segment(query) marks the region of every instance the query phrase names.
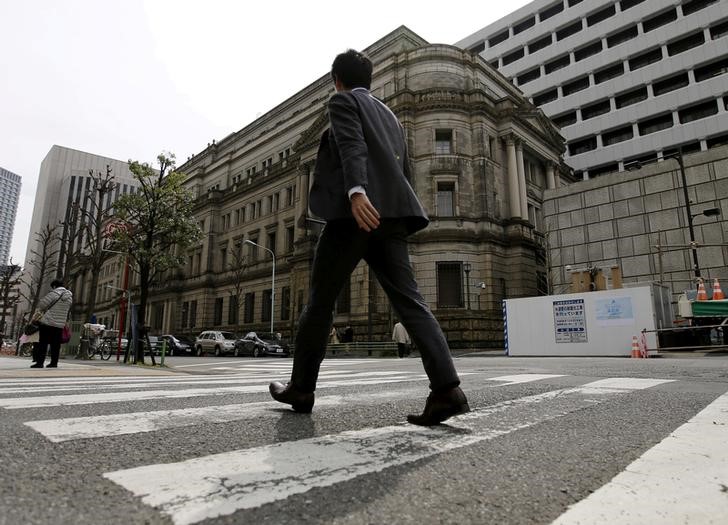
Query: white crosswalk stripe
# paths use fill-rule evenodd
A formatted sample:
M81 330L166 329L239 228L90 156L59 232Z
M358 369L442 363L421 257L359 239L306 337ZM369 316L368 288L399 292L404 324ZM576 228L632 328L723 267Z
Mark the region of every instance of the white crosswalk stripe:
M450 421L448 426L428 428L402 425L343 432L339 434L280 443L197 458L177 463L150 465L106 473L105 477L121 485L150 505L160 509L179 525L189 524L241 510L253 508L319 487L329 486L364 475L498 437L554 419L602 402L612 395L657 385L669 380L598 381L576 388L560 389L501 403L463 415ZM506 410L511 417L501 418Z
M449 420L448 425L426 428L403 424L366 428L190 458L172 463L137 465L101 474L170 518L175 524L190 524L285 499L295 495L498 438L560 418L634 392L667 384L673 380L611 377L572 387L578 381L563 374L516 374L491 377L473 371L481 391L531 383L545 385L535 394L499 402ZM8 410L128 402L131 411L90 416L29 420L24 425L56 444L120 436L131 436L214 424L265 419L278 420L285 407L271 400L179 408L139 411L137 405L153 399L162 407L172 399L267 393L268 380L287 376L291 362L269 369L267 364L255 361L229 375L151 377L49 378L17 379L0 384L0 409ZM707 524L717 515L728 515L723 486L728 486L728 459L716 461L700 447L706 444L721 445L728 420L728 394L724 395L624 470L609 483L566 511L553 525L620 522L625 508L632 509L632 523L682 523L698 517ZM316 409L324 412L342 405L353 407L421 397L427 381L425 374L405 371L363 371L351 362L344 364L323 368L317 391ZM670 494L687 489L701 509L688 507L680 514L668 514ZM365 393L336 389L344 387L386 384L392 385L385 390ZM639 486L651 495L648 503L629 487ZM690 476L690 486L675 480Z

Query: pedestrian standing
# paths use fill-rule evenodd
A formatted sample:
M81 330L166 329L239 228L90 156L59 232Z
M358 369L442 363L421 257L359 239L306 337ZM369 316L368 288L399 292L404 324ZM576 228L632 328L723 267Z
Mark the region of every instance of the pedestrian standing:
M409 182L410 171L406 137L403 127L389 108L369 93L373 66L368 58L352 49L335 57L331 73L336 92L328 102L329 128L321 137L310 195L310 210L327 221L315 251L308 303L299 320L292 374L289 384L271 382L270 391L274 399L291 405L296 412L311 412L314 404L314 391L333 319L333 309L338 295L361 259L365 260L387 294L397 315L420 350L431 391L422 414L407 416L410 423L421 425L434 425L469 410L444 334L418 289L407 250L407 236L426 227L429 221Z
M398 351L398 357L403 358L408 353L408 347L411 343L409 335L404 327L401 322L397 322L394 326L392 336L392 340L397 343Z
M51 285L51 291L41 299L38 305L38 311L41 315L39 321L39 341L34 348L34 363L30 368L43 368L49 345L51 360L47 367L55 369L58 365L63 328L66 324L72 303L73 296L70 290L66 289L61 280L52 280Z

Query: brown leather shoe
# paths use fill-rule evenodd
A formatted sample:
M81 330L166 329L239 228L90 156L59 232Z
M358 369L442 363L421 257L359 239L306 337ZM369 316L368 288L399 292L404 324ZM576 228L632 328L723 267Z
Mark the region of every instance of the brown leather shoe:
M284 384L280 382L272 382L269 386L269 390L272 397L279 402L291 405L294 411L301 413L311 413L314 403L314 392L309 393L297 391L290 383Z
M447 390L436 392L431 392L427 399L425 409L421 415L407 415L407 421L413 424L423 426L432 426L440 423L453 416L469 412L470 410L466 397L459 387L454 387Z

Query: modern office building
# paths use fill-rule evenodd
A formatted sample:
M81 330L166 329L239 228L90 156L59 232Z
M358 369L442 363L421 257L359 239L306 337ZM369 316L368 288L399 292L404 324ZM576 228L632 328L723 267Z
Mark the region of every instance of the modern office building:
M83 209L90 209L90 200L93 195L92 180L89 172L105 174L108 166L112 171L116 185L115 191L109 198L111 202L115 201L120 195L133 192L137 184L128 168L127 162L96 155L65 147L53 145L41 164L24 266L24 278L25 286L29 287L32 280L39 281L37 256L41 253L37 235L45 226L56 227L52 249L53 256L43 277L46 289L50 278L63 275L68 255L70 242L63 242L73 236L76 244L71 250L83 249L84 235L74 235L70 232L80 230L77 224L82 221L81 215L76 214L76 225L73 220L73 208L76 204ZM77 299L81 302L84 280L79 278L78 283L67 283L73 287Z
M728 0L536 0L462 40L457 45L480 55L507 77L556 123L567 140L566 163L585 179L609 172L622 170L632 161L649 162L681 149L685 152L702 151L728 142L728 89Z
M7 264L12 241L14 227L21 186L21 177L11 172L0 167L0 266Z
M563 139L553 124L512 85L481 58L450 45L431 44L402 26L364 50L374 63L372 93L389 105L405 127L412 164L411 182L431 218L431 225L411 238L410 253L421 292L441 322L452 347L481 347L502 344L502 298L545 293L545 250L541 205L544 188L556 188L569 171L562 161ZM248 125L209 146L179 167L196 198L194 213L204 233L201 242L186 253L186 265L168 276L154 290L148 321L153 333L199 334L201 330L269 331L271 326L288 337L295 333L297 318L308 296L313 251L321 225L308 209L308 198L320 137L329 124L325 105L335 90L328 72ZM334 325L353 327L355 340L389 340L395 316L373 274L364 263L358 266L338 299ZM269 250L275 254L275 293L272 287L273 266Z

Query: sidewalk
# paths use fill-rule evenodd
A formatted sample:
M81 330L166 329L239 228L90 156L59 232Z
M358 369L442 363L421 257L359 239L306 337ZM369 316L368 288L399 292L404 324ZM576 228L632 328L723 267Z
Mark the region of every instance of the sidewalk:
M133 377L144 376L168 376L181 375L172 368L147 367L125 364L116 361L114 357L108 361L102 361L98 360L86 361L71 359L60 359L57 368L29 369L32 363L29 357L3 356L0 359L0 384L4 378L30 378L37 377L41 378L54 377L108 377L129 376Z

